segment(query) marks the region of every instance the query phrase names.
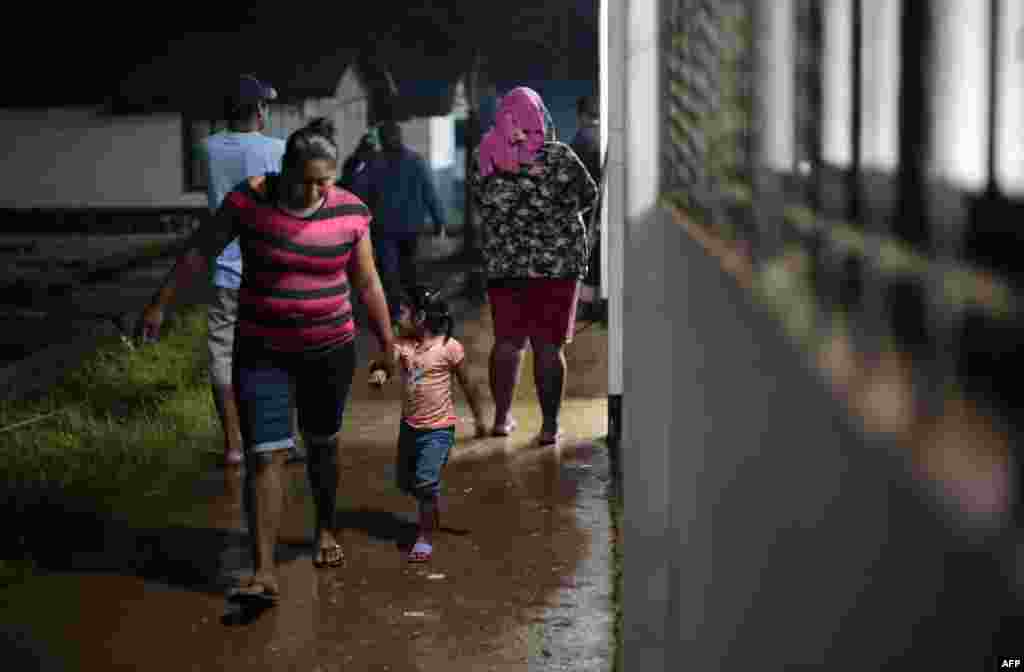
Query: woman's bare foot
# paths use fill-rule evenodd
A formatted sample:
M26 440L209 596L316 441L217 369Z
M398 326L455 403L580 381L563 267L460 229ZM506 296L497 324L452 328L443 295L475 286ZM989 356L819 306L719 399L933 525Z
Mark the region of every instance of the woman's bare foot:
M272 573L263 571L255 573L234 590L229 598L235 600L254 600L266 603L276 603L280 598L280 590L276 576Z
M422 563L427 562L431 559L433 549L431 540L424 537L420 536L407 556L408 563Z
M553 428L543 428L537 439L539 446L548 446L557 444L563 435L560 429L557 426Z

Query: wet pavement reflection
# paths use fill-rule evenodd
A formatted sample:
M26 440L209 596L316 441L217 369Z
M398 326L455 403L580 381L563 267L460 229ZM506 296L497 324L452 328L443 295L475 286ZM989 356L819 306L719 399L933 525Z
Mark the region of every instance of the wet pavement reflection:
M201 526L148 531L105 529L102 542L69 560L63 570L11 589L0 607L0 623L26 627L38 645L65 662L64 669L233 670L525 670L531 644L531 633L560 589L576 587L575 571L589 548L590 532L577 525L576 506L579 485L592 477L591 458L603 448L593 442L606 434L606 333L595 327L580 334L568 349L569 373L562 421L567 438L559 448L539 448L531 441L541 426L528 355L513 412L520 427L510 438L472 439L472 424L459 424L457 443L445 474L446 513L430 564L410 566L398 548L414 538L415 503L398 492L393 483L399 412L397 385L376 392L364 384L364 370L358 371L346 419L337 520L347 560L341 568L315 570L312 565L312 505L302 463L287 466L286 508L279 546L282 603L260 613L235 612L224 599L224 589L249 568L238 472L215 471L194 486ZM471 378L486 389L490 326L486 308L456 330L472 361ZM459 393L459 416L471 417Z

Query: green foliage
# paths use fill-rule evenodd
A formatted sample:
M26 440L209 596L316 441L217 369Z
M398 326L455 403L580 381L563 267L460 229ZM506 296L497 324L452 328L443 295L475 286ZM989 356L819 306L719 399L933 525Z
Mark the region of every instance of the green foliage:
M199 473L218 440L219 429L208 384L205 346L206 321L203 308L196 308L168 321L162 341L139 348L126 339L113 339L105 343L76 369L68 371L50 392L26 400L0 401L0 482L15 510L30 516L33 506L41 501L66 503L67 508L86 508L101 514L132 509L152 492Z

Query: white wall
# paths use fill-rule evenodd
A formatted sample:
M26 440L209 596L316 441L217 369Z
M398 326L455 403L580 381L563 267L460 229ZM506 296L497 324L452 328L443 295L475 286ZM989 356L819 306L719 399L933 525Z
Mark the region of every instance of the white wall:
M25 110L0 110L0 173L5 176L0 192L0 208L202 207L206 203L204 194L185 192L183 122L179 114L161 114L115 117L103 115L98 107ZM328 116L336 122L338 146L344 159L353 151L367 128L368 96L352 67L342 77L334 97L308 100L300 104L272 104L267 134L284 139L315 116ZM417 119L401 124L407 145L421 154L435 171L449 171L455 164L454 115Z
M442 170L452 167L455 162L455 136L454 115L428 118L429 154L425 155L431 167L436 170Z
M669 515L668 476L669 471L670 421L674 412L672 362L675 357L671 316L675 308L665 279L671 250L666 241L657 203L660 181L661 101L659 95L659 3L646 0L603 0L608 86L602 88L609 129L609 165L607 239L609 302L609 346L610 394L620 383L622 396L622 462L624 498L628 500L625 533L631 551L627 560L628 589L624 592L625 669L652 672L677 668L666 664L665 646L679 635L666 629L666 616L670 601L668 553L664 552Z
M338 144L343 156L347 156L354 151L367 127L368 111L369 106L367 93L361 84L354 68L349 68L339 84L336 96L339 108L335 117L339 127Z
M421 155L426 159L430 156L430 123L428 118L416 118L401 123L404 144L411 149Z
M264 131L267 135L284 140L295 130L301 127L305 121L301 106L278 104L270 104L269 109L269 122Z
M5 178L0 189L0 208L93 207L157 207L204 206L204 194L187 194L184 190L182 119L175 115L106 118L95 108L30 110L0 110L0 172Z

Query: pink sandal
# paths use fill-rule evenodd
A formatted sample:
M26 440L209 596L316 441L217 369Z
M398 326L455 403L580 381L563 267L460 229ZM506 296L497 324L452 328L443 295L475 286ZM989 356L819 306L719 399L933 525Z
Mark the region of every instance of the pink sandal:
M432 556L432 545L422 541L417 541L416 543L409 553L407 558L410 563L424 563L429 561Z
M503 425L499 425L495 424L490 434L495 437L508 437L517 427L517 422L513 419L509 418Z

